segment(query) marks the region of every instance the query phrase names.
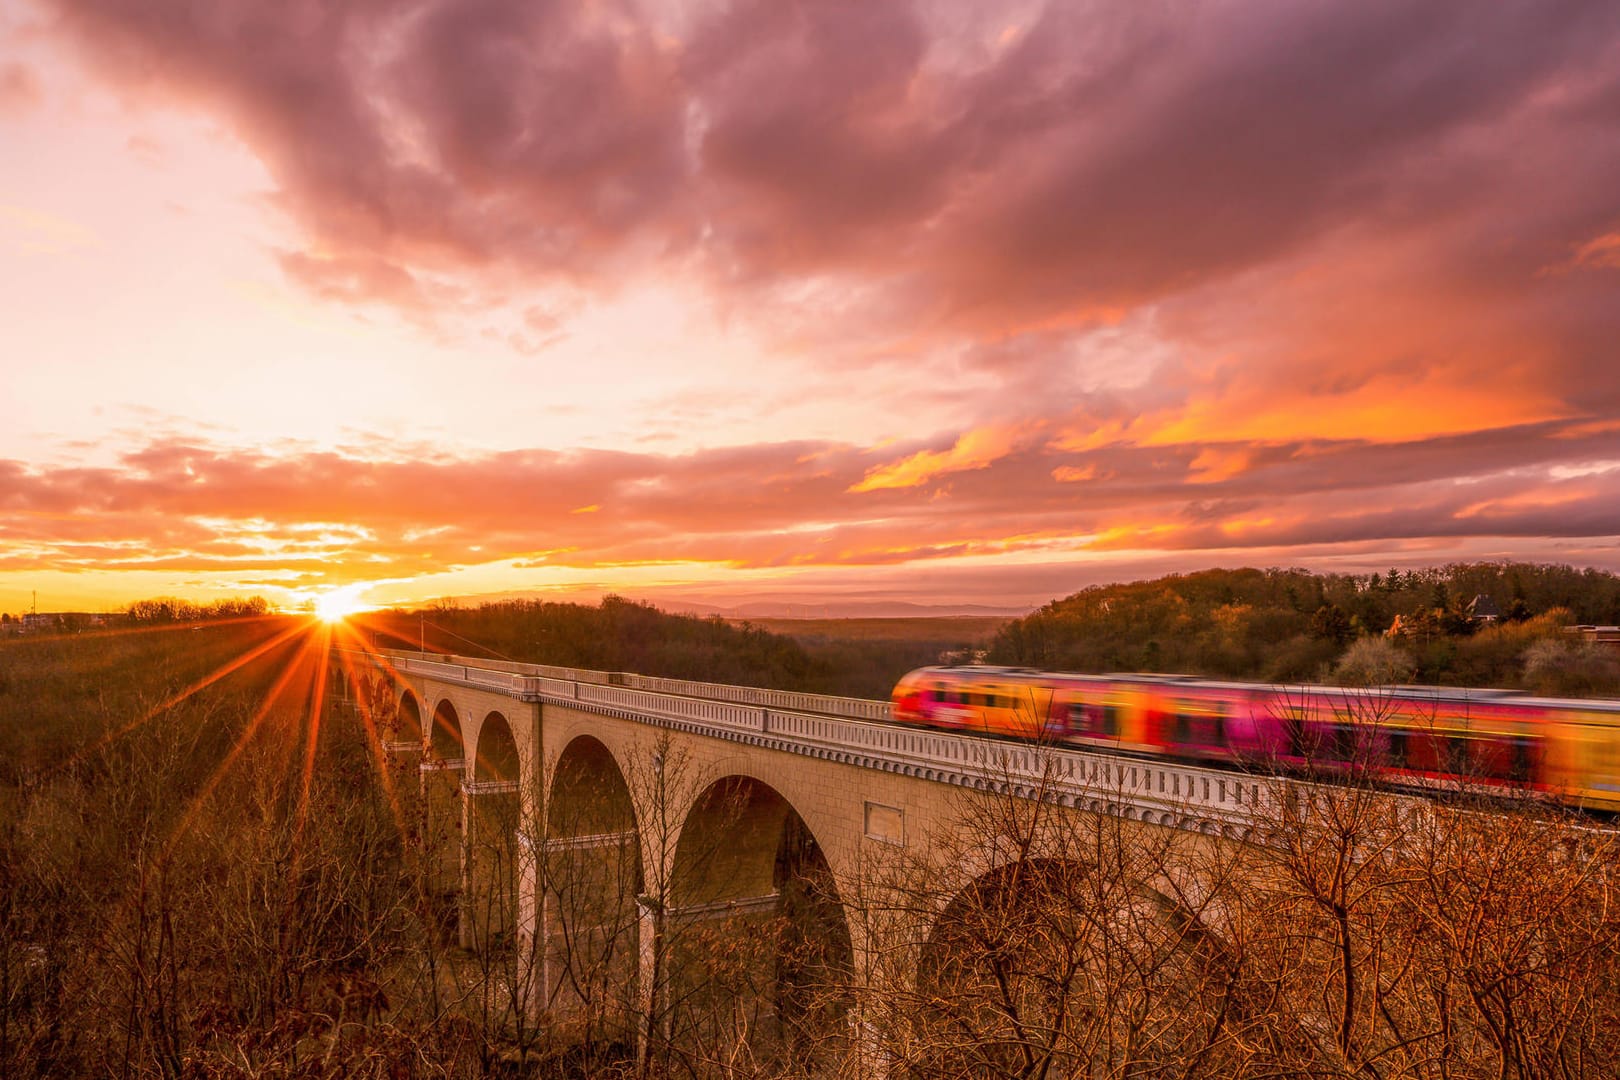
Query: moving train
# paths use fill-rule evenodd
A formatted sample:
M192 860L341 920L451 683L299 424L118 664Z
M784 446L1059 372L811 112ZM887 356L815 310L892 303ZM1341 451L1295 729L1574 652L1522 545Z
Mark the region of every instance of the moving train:
M1361 690L1320 686L1270 686L1169 675L1084 675L987 666L925 667L901 677L892 695L892 717L900 723L1207 764L1337 772L1356 770L1398 786L1437 787L1461 781L1472 787L1538 791L1584 809L1620 812L1620 701L1538 698L1514 691L1424 687Z

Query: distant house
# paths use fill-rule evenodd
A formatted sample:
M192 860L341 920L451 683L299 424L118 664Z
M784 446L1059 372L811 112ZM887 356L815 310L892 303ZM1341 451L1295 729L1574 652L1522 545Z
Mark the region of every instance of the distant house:
M86 628L105 625L105 617L97 613L75 612L24 613L19 619L12 622L11 627L22 633L44 633L77 632Z
M1492 598L1485 594L1478 594L1468 606L1467 611L1470 618L1475 622L1488 624L1498 621L1501 617L1501 612Z
M1579 635L1585 640L1608 646L1613 648L1620 649L1620 626L1604 625L1582 625L1565 627L1566 632Z

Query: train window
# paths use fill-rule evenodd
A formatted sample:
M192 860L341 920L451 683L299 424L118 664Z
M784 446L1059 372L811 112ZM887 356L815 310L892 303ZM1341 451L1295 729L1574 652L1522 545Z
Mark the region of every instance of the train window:
M1118 712L1115 706L1083 702L1072 702L1070 709L1071 727L1078 732L1105 737L1111 737L1118 734Z
M1471 767L1470 740L1463 736L1448 736L1444 738L1444 767L1446 771L1459 774L1467 774Z
M1533 774L1533 744L1531 738L1520 736L1476 740L1473 747L1474 757L1473 766L1478 773L1489 778L1513 781L1525 781L1531 779Z
M1189 713L1184 711L1178 711L1172 717L1172 740L1177 743L1187 743L1192 741L1193 716Z
M1534 740L1528 735L1519 735L1512 738L1509 773L1508 779L1523 782L1534 778Z
M1310 746L1306 736L1306 728L1304 711L1297 708L1284 708L1279 718L1287 741L1287 752L1290 757L1305 757Z
M1440 771L1443 767L1444 737L1427 734L1417 734L1408 740L1408 757L1409 767L1424 771Z
M1343 762L1350 762L1354 760L1357 748L1356 729L1354 723L1339 722L1328 725L1329 744L1328 748L1333 760Z
M1396 768L1405 768L1409 766L1407 750L1407 744L1409 735L1408 731L1396 729L1389 732L1386 755L1390 765Z
M1089 734L1101 734L1103 727L1102 707L1094 704L1083 702L1072 702L1070 708L1071 727L1077 731Z

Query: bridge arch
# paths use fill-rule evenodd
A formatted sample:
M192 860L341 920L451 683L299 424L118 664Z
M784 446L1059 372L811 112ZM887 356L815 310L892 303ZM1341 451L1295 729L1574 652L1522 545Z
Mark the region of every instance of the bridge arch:
M413 690L406 688L403 692L396 707L397 729L394 736L395 740L402 743L411 743L419 747L423 743L422 710L419 698Z
M557 839L635 830L635 813L625 775L612 751L596 736L579 734L573 737L562 750L552 768L546 820L548 838Z
M429 932L442 944L474 945L476 934L474 912L469 910L467 822L466 794L463 783L466 754L461 715L448 697L441 697L435 706L429 731L424 733L421 785L420 836L424 895L429 915Z
M822 845L794 806L775 787L751 775L733 774L710 783L694 801L683 819L671 869L664 930L669 940L671 982L679 989L669 1018L673 1036L726 1041L748 1038L756 1053L787 1055L802 1062L803 1055L830 1048L842 1032L854 962L850 929L841 897ZM770 1020L745 1032L726 1029L732 1017L757 1011Z
M462 797L465 801L462 874L467 891L462 903L468 919L462 928L462 942L481 950L513 948L519 922L520 830L524 809L520 786L521 758L511 726L503 713L490 710L470 733L472 751L462 765ZM451 752L446 745L440 752Z
M501 712L489 712L478 727L472 765L472 776L475 781L516 782L520 780L521 766L519 751L510 723Z
M619 762L607 745L593 735L577 734L566 743L551 770L537 877L541 896L545 994L553 1010L566 1010L582 1033L582 1044L588 1047L622 1045L636 1039L640 976L641 909L637 898L643 894L642 850L631 792Z
M1048 1061L1052 1075L1084 1075L1107 1070L1122 1046L1135 1061L1169 1068L1193 1049L1209 1046L1224 1012L1244 1007L1229 1000L1239 976L1218 931L1175 899L1175 888L1159 874L1136 876L1134 868L1108 856L1087 860L1072 850L1057 855L1016 858L983 870L933 912L916 961L914 989L917 1058L904 1064L925 1075L1020 1075L1030 1061ZM1116 840L1134 834L1115 831Z
M465 739L461 718L453 702L447 697L439 701L434 710L431 730L428 734L427 747L433 759L443 762L463 760L465 756Z

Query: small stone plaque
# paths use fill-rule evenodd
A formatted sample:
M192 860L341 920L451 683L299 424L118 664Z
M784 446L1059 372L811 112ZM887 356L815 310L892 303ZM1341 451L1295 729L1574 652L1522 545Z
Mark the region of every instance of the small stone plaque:
M865 805L865 834L867 838L887 843L901 845L905 844L904 825L904 813L902 809L867 801Z

